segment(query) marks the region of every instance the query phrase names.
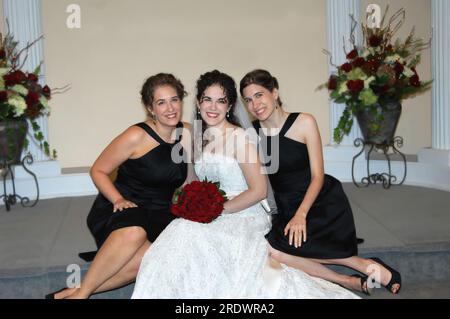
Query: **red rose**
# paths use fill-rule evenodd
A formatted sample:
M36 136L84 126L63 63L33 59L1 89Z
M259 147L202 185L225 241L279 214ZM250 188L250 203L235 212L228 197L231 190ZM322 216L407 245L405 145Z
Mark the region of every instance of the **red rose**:
M381 37L374 35L369 38L369 45L372 47L379 47L381 44L383 39Z
M28 107L30 108L39 102L40 96L38 93L30 91L25 99Z
M347 73L350 72L353 68L351 64L350 63L346 63L341 66L341 70L342 70Z
M410 79L410 84L415 87L420 87L421 85L420 79L418 75L417 74L413 75Z
M347 82L347 86L349 90L353 93L358 93L363 90L364 86L364 81L360 80L350 80Z
M29 73L28 76L28 80L32 82L38 82L38 78L35 74L31 73Z
M27 80L27 78L25 74L21 71L14 71L4 76L5 85L8 86L13 86L22 83Z
M364 58L360 57L358 57L358 58L354 60L352 64L354 68L362 67L365 63L366 62Z
M347 59L352 60L356 58L357 56L358 58L358 53L357 49L352 50L347 56Z
M331 76L328 83L328 89L333 91L336 90L337 86L337 78L335 76Z
M404 69L404 65L403 65L397 61L395 64L394 69L396 72L397 76L399 76L403 73Z
M6 57L6 53L4 49L0 49L0 59L5 59Z
M52 98L51 97L51 90L46 84L42 90L42 94L48 99Z
M26 109L25 113L29 118L34 119L36 118L41 114L39 105L35 104L35 105Z
M0 103L6 102L8 99L8 95L6 91L0 91Z
M367 73L376 73L381 63L380 62L378 59L372 58L373 59L369 59L362 67L363 70Z

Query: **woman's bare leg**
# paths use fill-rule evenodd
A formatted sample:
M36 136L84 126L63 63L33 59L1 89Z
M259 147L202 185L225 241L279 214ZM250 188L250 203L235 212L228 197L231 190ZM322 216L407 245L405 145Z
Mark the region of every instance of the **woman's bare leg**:
M106 282L93 292L93 294L104 292L118 288L134 282L138 273L140 264L144 255L151 245L150 241L146 241L142 247L137 251L135 255L130 262L126 265L115 275L108 280ZM79 288L70 288L72 289L67 289L63 292L57 294L57 299L62 299L67 297L73 294Z
M122 270L133 258L139 249L143 246L147 239L145 230L140 227L127 227L112 232L98 252L81 284L81 287L71 294L69 298L87 298L100 287L106 283L110 279ZM63 294L57 296L61 298Z
M269 250L271 257L277 261L286 265L290 267L295 268L301 270L311 276L323 279L337 284L353 290L362 291L360 279L350 276L340 274L326 267L316 260L294 256L281 252L269 246Z

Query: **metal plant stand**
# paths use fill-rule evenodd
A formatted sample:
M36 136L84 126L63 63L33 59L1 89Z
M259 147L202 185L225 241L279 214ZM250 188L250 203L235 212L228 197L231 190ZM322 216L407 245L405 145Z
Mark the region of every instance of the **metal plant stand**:
M26 165L31 165L34 161L32 155L29 154L24 157L19 165L23 167L26 172L32 176L35 182L37 192L37 196L35 200L30 204L31 200L27 197L22 197L16 193L15 181L14 172L12 168L14 165L6 163L7 162L0 163L1 174L3 179L3 183L4 191L0 198L5 204L7 211L10 211L12 205L16 204L19 199L20 203L23 207L34 207L39 200L39 187L36 175L32 171L28 169ZM8 195L6 182L8 178L10 176L13 193Z
M358 137L354 142L355 147L362 147L361 151L353 158L352 165L352 175L353 183L359 188L366 187L377 184L378 182L382 183L384 189L388 189L392 186L399 186L403 184L406 178L407 172L407 163L406 156L397 149L403 147L403 137L394 137L390 143L380 144L365 141ZM387 160L388 166L388 172L377 173L373 173L370 168L371 155L375 149L377 150L381 150ZM360 183L357 182L355 178L355 160L365 152L366 148L370 149L367 154L367 176L363 177ZM392 153L400 155L403 161L404 173L400 182L397 182L398 178L392 174L391 165L391 160L389 152L390 148L394 152Z

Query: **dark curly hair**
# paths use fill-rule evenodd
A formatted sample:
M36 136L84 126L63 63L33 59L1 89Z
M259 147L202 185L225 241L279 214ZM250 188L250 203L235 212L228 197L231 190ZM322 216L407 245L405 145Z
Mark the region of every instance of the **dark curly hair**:
M204 93L208 88L214 85L218 85L223 89L230 107L229 117L227 117L227 121L232 124L241 127L235 115L235 109L237 98L237 91L236 84L232 77L228 75L217 70L213 70L215 71L208 72L200 76L199 80L197 82L197 101L200 103ZM201 116L197 111L196 119L202 120L203 126L203 134L206 129L206 124L201 117Z
M246 74L240 82L240 90L241 96L243 96L243 92L246 87L253 84L259 85L265 88L271 92L275 89L279 89L278 80L274 77L267 71L262 69L258 69L253 71ZM277 101L280 107L283 105L283 104L280 98L278 98Z
M175 89L180 100L183 100L187 93L184 89L184 86L181 81L171 74L165 73L159 73L159 74L149 77L145 82L141 90L141 99L143 104L146 108L150 107L151 108L154 101L154 95L155 91L158 87L167 85L172 87Z

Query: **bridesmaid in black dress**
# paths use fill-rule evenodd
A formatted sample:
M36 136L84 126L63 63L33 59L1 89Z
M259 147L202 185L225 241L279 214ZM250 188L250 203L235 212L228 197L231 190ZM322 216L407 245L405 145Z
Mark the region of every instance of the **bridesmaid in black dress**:
M249 111L257 120L254 125L261 137L261 145L267 159L272 158L272 166L278 159L279 167L272 171L270 165L267 167L270 181L273 189L278 210L272 221L272 228L266 237L270 245L272 257L282 263L301 269L311 275L369 294L368 276L382 284L392 293L397 294L401 287L401 278L400 274L377 258L365 259L358 257L356 231L351 207L339 181L331 176L324 174L322 144L317 124L313 116L308 114L288 113L281 108L282 103L279 97L277 80L266 70L255 70L244 77L241 82L240 91ZM321 264L335 264L352 268L365 275L346 276L337 273ZM279 154L270 154L276 142L279 143Z
M186 94L182 83L170 74L159 74L148 78L141 91L142 101L149 113L151 120L132 126L119 136L104 150L91 169L91 176L100 193L96 199L88 216L88 226L95 239L99 249L79 289L66 289L52 296L56 298L88 298L91 294L106 291L129 284L135 280L143 255L163 230L176 217L170 213L170 202L175 189L187 181L188 167L186 160L190 134L183 134L188 125L180 122L182 111L182 101ZM109 175L118 167L118 174L115 183L111 182Z

